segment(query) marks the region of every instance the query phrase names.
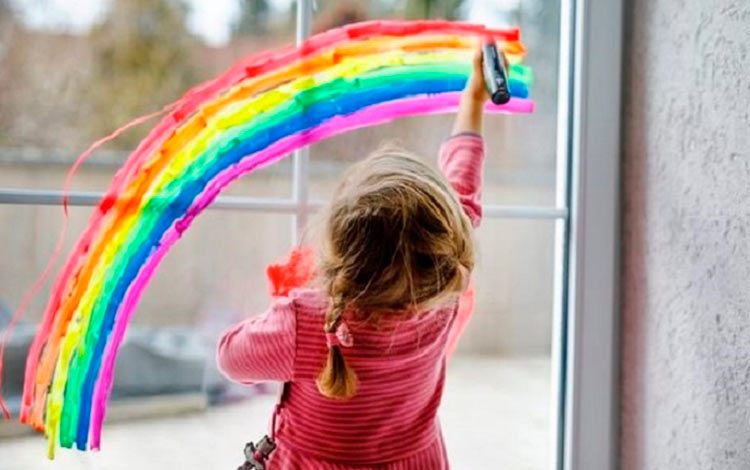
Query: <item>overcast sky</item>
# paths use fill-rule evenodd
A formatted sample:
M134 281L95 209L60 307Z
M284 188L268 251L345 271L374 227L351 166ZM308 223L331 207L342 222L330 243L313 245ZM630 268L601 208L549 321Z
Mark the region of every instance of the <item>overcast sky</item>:
M20 13L25 23L32 27L44 28L75 32L85 31L104 13L109 2L105 0L11 0L14 9ZM191 30L202 37L210 44L219 45L228 41L231 24L238 12L237 0L185 0L191 8L189 20L189 26ZM271 0L274 8L286 11L290 6L292 0Z

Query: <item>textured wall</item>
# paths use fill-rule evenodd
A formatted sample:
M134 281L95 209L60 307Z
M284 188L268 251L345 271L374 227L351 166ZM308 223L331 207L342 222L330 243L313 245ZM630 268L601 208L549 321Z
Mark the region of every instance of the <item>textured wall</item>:
M636 0L630 3L625 67L624 176L623 328L622 469L750 470L750 239L750 2L719 0Z

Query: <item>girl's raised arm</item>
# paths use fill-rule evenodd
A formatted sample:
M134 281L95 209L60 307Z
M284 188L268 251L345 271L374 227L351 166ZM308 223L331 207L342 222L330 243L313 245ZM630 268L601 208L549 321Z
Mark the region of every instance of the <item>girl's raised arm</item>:
M444 142L440 149L438 163L440 168L456 192L463 207L475 228L479 225L482 213L481 202L482 171L484 158L484 142L481 135L484 103L490 98L484 84L482 72L482 57L481 48L478 48L473 58L473 72L464 89L454 126L452 136Z
M473 57L472 63L473 67L472 73L466 84L462 94L455 122L453 128L453 135L464 133L482 134L482 127L483 109L485 104L490 97L486 89L483 76L483 56L481 48L477 48Z

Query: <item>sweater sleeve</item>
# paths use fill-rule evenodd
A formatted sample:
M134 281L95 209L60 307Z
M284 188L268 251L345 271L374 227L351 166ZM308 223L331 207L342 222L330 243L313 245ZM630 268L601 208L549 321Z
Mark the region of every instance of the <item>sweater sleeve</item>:
M446 140L440 147L438 161L439 167L456 192L464 210L475 228L479 226L482 215L481 199L482 171L484 159L484 140L479 134L464 132L455 135Z
M260 315L248 319L228 329L220 338L217 350L217 363L220 370L226 377L234 381L247 384L263 381L290 381L293 376L296 345L296 313L291 299L283 297L275 300L269 309Z

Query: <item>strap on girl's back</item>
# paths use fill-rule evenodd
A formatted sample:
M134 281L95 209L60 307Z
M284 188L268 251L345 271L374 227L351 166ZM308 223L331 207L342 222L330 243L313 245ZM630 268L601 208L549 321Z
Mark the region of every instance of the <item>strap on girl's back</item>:
M247 442L244 449L245 461L237 470L266 470L266 461L277 446L275 439L276 427L276 418L280 415L282 407L287 398L288 393L289 383L285 382L282 387L277 404L275 406L272 417L271 423L270 438L267 434L257 443Z
M275 441L276 426L277 418L280 415L283 405L288 398L289 382L284 382L280 392L278 401L274 408L271 424L271 429L270 431L271 439Z

